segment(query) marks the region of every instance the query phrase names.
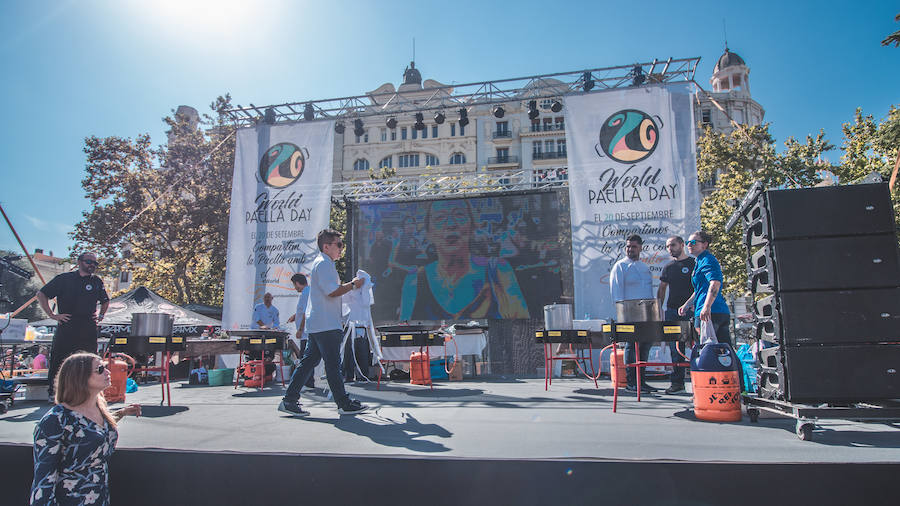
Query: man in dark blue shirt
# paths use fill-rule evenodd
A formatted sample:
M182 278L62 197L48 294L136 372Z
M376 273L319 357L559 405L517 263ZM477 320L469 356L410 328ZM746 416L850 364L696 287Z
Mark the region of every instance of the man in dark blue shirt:
M660 307L664 307L664 321L691 321L691 315L680 316L677 309L690 298L693 293L691 277L695 264L695 259L684 252L684 239L679 236L671 236L666 243L666 248L673 260L664 266L661 273L657 297L659 301ZM674 366L673 372L670 377L671 385L665 392L669 394L684 392L685 367ZM684 360L676 349L675 342L669 342L672 361L677 362ZM668 299L665 298L668 290Z

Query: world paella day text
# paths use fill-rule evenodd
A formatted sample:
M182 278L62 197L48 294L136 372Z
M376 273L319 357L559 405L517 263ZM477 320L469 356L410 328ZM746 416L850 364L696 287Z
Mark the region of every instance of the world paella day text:
M264 191L256 196L254 210L245 213L245 220L247 224L254 223L278 223L287 221L296 222L307 221L311 220L312 208L301 207L303 194L292 191L288 193L284 190L280 190L273 196Z
M677 198L678 184L663 184L661 180L662 169L649 166L644 169L642 173L635 171L636 166L632 165L620 174L613 168L609 168L601 172L598 178L599 188L589 188L588 193L589 204L614 204L636 202L670 200Z

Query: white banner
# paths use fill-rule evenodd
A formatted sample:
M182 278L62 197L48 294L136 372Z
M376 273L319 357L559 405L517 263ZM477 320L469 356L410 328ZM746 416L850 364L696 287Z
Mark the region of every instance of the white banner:
M615 310L609 288L609 273L614 263L624 256L625 239L633 233L643 238L642 260L649 265L653 278L655 296L662 267L671 259L664 247L670 235L687 236L698 229L700 200L695 159L695 129L692 103L693 87L689 82L666 85L652 85L569 96L565 98L574 275L575 318L614 318Z
M238 130L237 137L228 239L223 318L223 329L249 328L254 306L261 302L265 292L272 293L274 306L279 309L281 326L295 312L298 296L289 278L297 272L307 274L317 253L316 234L329 225L334 143L333 122L304 123L285 125L264 125Z

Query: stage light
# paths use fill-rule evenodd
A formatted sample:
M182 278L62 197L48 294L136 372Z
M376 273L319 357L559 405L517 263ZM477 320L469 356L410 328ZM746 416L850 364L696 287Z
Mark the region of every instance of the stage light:
M642 84L645 82L646 78L643 72L641 65L635 65L632 72L633 76L633 85L637 86Z
M536 100L530 100L528 103L528 118L532 120L538 118L539 112L537 108L537 104Z
M585 92L587 92L594 88L595 84L590 72L585 71L583 77L583 88Z
M552 103L550 108L552 112L557 113L561 111L562 107L562 103L558 100L554 100Z
M435 113L434 118L435 123L439 125L444 123L445 119L445 115L444 115L443 111L438 111L440 112Z
M305 106L303 114L305 120L309 121L313 120L315 116L315 112L312 104L308 102Z
M363 122L361 119L358 119L354 120L354 134L359 137L363 136L365 133Z
M339 134L343 134L345 130L345 126L343 122L337 122L334 127L335 133Z
M417 130L424 130L426 127L424 123L424 117L423 113L419 112L414 115L415 119L414 128Z
M505 114L505 112L504 108L500 105L499 105L494 108L493 115L497 118L503 118Z
M397 121L393 116L388 118L386 122L386 126L390 129L395 129L397 125Z
M271 125L275 124L276 120L276 114L274 108L269 107L265 111L264 118L264 122Z
M459 123L461 127L464 127L469 124L469 120L467 116L467 110L464 108L460 108L459 111Z

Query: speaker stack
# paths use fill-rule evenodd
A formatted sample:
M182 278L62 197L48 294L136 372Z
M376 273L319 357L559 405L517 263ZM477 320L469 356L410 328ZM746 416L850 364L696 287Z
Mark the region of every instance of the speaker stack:
M887 183L765 191L755 184L729 223L729 228L739 220L744 224L744 241L747 251L748 288L753 296L757 338L776 343L775 347L761 350L758 356L760 363L759 384L761 397L792 402L821 403L857 402L900 398L900 260L892 206Z

